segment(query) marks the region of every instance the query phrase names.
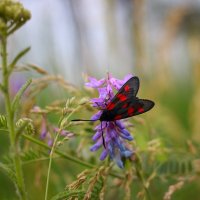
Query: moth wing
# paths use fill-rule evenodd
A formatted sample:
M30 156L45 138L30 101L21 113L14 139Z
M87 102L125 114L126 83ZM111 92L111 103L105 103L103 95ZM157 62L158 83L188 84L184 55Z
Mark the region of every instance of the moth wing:
M109 111L110 118L113 120L117 120L126 118L141 114L146 112L153 108L154 104L154 102L150 100L142 99L132 98L130 98L128 99L122 103L121 102L117 103L114 109Z
M134 105L137 109L136 110L132 116L138 115L146 112L150 110L154 107L155 103L153 101L145 99L139 99L138 102L138 106L136 103L136 106Z
M125 83L124 84L120 89L117 94L121 93L125 94L123 93L128 93L134 96L136 96L138 92L139 88L139 78L136 76L135 76L131 78Z
M106 108L106 109L111 110L115 107L118 103L126 101L128 98L133 97L133 98L136 97L137 94L139 89L139 78L137 76L133 76L135 77L130 78L119 90L113 98L109 103Z

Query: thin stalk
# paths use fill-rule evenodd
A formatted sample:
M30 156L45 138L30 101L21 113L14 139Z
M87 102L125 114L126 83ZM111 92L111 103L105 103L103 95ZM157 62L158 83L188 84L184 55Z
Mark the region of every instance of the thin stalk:
M15 170L16 176L16 186L20 199L24 200L27 199L26 196L25 187L23 177L22 167L21 163L20 154L20 149L19 142L16 142L15 139L15 131L14 114L11 107L11 101L9 91L9 77L7 61L7 35L6 33L2 36L1 41L1 49L2 63L3 81L4 95L8 124L9 135L10 141L11 153L13 157L13 162Z
M48 196L49 181L51 168L52 164L53 155L56 145L59 134L60 136L60 131L58 131L56 135L55 139L53 143L53 145L51 149L49 159L49 163L47 175L46 187L45 192L45 200L47 200Z
M137 166L137 165L136 163L135 167L138 179L140 180L144 189L148 200L149 200L153 199L151 197L151 195L149 191L147 186L146 185L144 177L141 169L139 169L141 168ZM140 162L140 158L138 161ZM139 163L140 165L142 164L140 163Z

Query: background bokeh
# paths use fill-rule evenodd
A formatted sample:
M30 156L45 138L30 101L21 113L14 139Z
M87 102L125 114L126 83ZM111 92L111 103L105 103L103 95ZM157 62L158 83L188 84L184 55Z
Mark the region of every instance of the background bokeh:
M87 74L99 78L105 77L108 71L117 78L122 78L129 73L136 75L140 77L141 85L139 96L154 100L156 104L155 108L148 114L144 117L152 131L150 138L159 137L166 141L166 143L175 148L187 151L191 142L198 145L200 141L200 48L200 0L195 0L191 1L185 0L153 0L149 1L139 0L113 0L109 1L103 0L20 0L26 8L30 10L32 14L31 20L14 35L9 39L9 57L12 58L20 50L27 46L31 46L31 51L23 58L22 63L31 63L39 66L54 74L60 74L68 81L81 88L84 82L83 74ZM187 184L183 189L178 192L174 198L183 200L190 199L198 200L198 196L200 189L200 185L197 180L193 185ZM160 199L165 190L165 185L153 189L158 195L156 199ZM135 139L139 145L143 146L144 136L138 134ZM16 74L15 81L18 79L22 80L22 75ZM72 174L76 175L76 169L69 167L68 170L73 170ZM52 100L44 100L45 103ZM28 170L25 176L29 176Z
M67 79L75 82L80 81L82 72L103 76L108 70L118 76L122 76L128 73L142 73L153 74L155 71L163 76L167 77L167 72L177 76L182 79L191 74L192 66L192 61L194 58L194 52L198 46L197 42L199 33L200 26L199 17L200 2L197 0L189 1L185 0L163 1L156 0L150 1L128 0L107 1L103 0L82 0L78 1L46 0L41 1L21 0L25 7L31 11L32 15L32 20L16 33L10 42L10 50L14 53L18 49L22 49L25 45L31 46L32 50L26 57L25 61L31 61L37 64L55 72L60 71L64 74Z

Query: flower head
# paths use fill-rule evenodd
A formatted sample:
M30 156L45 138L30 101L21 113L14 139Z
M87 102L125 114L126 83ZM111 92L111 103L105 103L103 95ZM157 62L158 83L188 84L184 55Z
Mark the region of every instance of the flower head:
M120 168L123 168L122 156L126 158L130 157L133 153L127 146L126 141L127 140L131 141L133 138L125 127L121 120L114 121L103 121L94 128L96 132L92 138L95 143L90 149L91 151L95 151L102 147L103 149L102 154L101 152L100 160L104 160L108 156L117 163ZM126 81L132 77L132 75L128 75L122 80L117 79L108 74L108 78L99 80L95 79L96 78L89 77L89 82L84 85L97 89L100 97L91 99L93 107L97 107L101 109L101 110L91 117L91 120L97 120L100 118L103 109L106 109L106 105L110 102L114 95L113 89L119 90L123 85Z

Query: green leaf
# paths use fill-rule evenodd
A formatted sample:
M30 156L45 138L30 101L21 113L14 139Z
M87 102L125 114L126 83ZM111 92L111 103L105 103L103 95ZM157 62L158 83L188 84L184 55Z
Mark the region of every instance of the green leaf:
M29 79L20 89L16 95L15 96L12 103L12 111L15 112L19 105L19 103L20 99L25 91L31 83L32 81L32 79Z
M49 156L47 152L45 153L40 151L36 151L32 149L31 149L27 151L22 154L21 157L23 164L27 164L40 161L47 160L49 159Z
M0 114L0 128L3 129L7 129L7 120L5 116Z
M184 158L186 159L169 158L168 160L161 164L160 163L160 167L158 169L158 174L163 176L175 176L190 175L194 173L194 169L192 163L193 162L192 159Z
M21 160L23 165L26 164L34 163L43 161L48 160L49 160L49 156L48 151L35 150L31 148L31 149L25 151L20 153ZM5 165L12 166L13 164L13 160L10 154L7 154L3 156L2 160L4 164ZM60 156L54 156L54 158L60 158Z
M3 173L4 171L4 175L5 173L11 180L15 185L16 183L16 177L14 172L8 165L1 163L0 164L0 171L1 169Z
M18 54L14 59L10 65L10 67L9 65L10 69L9 73L11 73L19 59L25 55L30 49L30 47L28 47L26 48L20 52Z

